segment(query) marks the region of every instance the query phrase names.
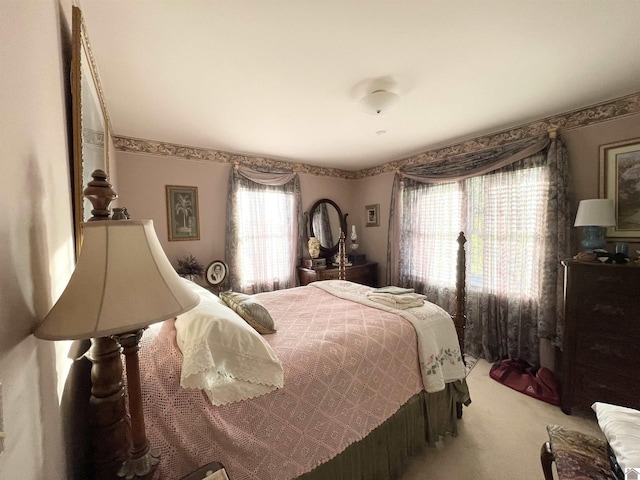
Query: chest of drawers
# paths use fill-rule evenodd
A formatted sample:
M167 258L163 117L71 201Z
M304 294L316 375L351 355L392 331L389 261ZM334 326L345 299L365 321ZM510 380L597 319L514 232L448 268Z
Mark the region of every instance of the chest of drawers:
M565 323L563 347L561 408L566 413L570 413L572 405L588 407L595 401L611 403L640 409L640 267L633 265L620 265L585 263L568 260L563 262L565 269Z
M353 282L371 286L377 286L377 262L365 262L367 263L345 267L345 279ZM338 267L331 266L323 269L314 269L302 267L298 267L298 273L300 285L306 285L314 281L339 279L339 271Z

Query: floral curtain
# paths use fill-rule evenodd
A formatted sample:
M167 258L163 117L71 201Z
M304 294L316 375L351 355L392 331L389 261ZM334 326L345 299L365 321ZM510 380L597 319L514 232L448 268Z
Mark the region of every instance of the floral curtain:
M297 273L296 268L302 257L304 236L304 226L299 178L296 173L277 171L258 171L236 165L231 171L227 207L227 236L225 255L229 268L230 282L232 290L253 293L293 287L297 285Z
M398 172L394 184L389 230L389 247L398 244L400 248L389 248L387 258L387 282L423 291L435 303L452 308L455 289L454 267L457 230L463 230L467 237L467 326L465 340L465 352L493 361L505 357L520 357L534 364L539 363L539 339L548 338L556 345L561 345L563 328L561 260L568 256L568 235L570 226L567 193L567 151L558 138L529 140L500 149Z

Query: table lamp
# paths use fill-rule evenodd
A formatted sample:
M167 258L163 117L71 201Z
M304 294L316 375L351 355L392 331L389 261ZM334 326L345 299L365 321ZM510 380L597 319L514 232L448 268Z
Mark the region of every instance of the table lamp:
M607 199L591 199L580 201L575 221L574 226L579 227L583 227L584 233L584 238L581 243L582 246L586 252L591 252L597 249L602 249L606 246L605 235L605 227L616 226L616 221L613 200Z
M34 333L36 337L49 340L71 340L92 338L92 346L87 356L92 362L92 395L90 401L96 410L96 427L104 427L105 433L96 448L103 450L97 461L103 461L104 457L124 457L116 473L118 477L130 479L151 478L159 461L159 453L151 449L145 433L138 356L138 343L144 330L148 325L171 318L191 309L199 303L199 298L177 274L167 258L157 237L151 220L100 220L83 223L83 242L75 270L65 290ZM125 356L130 424L130 445L125 413L122 376L121 349ZM110 473L97 474L96 478L115 478Z

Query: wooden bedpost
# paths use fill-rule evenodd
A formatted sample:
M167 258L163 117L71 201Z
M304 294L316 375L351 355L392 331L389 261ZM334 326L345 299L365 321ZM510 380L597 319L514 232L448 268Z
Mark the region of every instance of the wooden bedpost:
M129 447L129 427L126 417L125 392L123 385L121 354L121 347L114 339L107 337L91 338L92 346L86 355L92 363L91 374L92 384L90 402L92 415L90 423L92 428L91 436L92 440L94 479L99 480L109 480L118 478L117 473L120 468L127 458Z
M340 234L338 255L339 261L339 280L346 280L346 272L345 268L346 264L345 236L345 234L341 229Z
M453 314L451 315L455 326L459 341L461 354L464 354L465 329L466 325L466 263L465 246L466 240L464 232L460 232L457 240L458 244L456 272L456 288L455 309Z

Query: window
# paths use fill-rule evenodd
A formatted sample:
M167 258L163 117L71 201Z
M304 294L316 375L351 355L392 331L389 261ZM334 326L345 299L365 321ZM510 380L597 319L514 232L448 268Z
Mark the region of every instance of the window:
M461 230L462 192L459 183L451 183L432 185L411 182L411 186L405 187L402 210L402 218L403 226L401 238L402 247L401 251L407 253L400 258L401 281L413 284L424 282L443 287L455 287L456 277L452 262L455 262L457 248L456 237Z
M225 247L225 257L229 265L230 273L230 287L235 290L250 293L256 293L294 287L296 283L296 266L299 262L303 232L300 186L298 175L294 172L258 170L238 165L231 169L227 207L227 239Z
M451 267L455 259L457 245L455 240L459 231L464 231L467 238L467 269L468 289L522 299L538 297L540 256L545 253L540 247L544 242L546 203L549 185L546 167L534 166L526 169L505 169L459 182L439 184L426 184L405 180L402 202L402 223L400 271L401 284L424 284L451 289L455 286L455 269Z
M467 230L469 238L469 288L482 290L489 293L521 298L537 298L539 293L539 274L540 258L544 253L540 247L544 241L546 206L548 183L545 167L535 167L526 169L490 174L466 180L465 185L468 197L467 208Z
M258 292L291 286L297 234L296 229L296 207L295 194L277 186L269 186L252 183L251 186L240 185L236 191L235 203L237 224L236 229L237 252L236 259L236 268L242 290Z

